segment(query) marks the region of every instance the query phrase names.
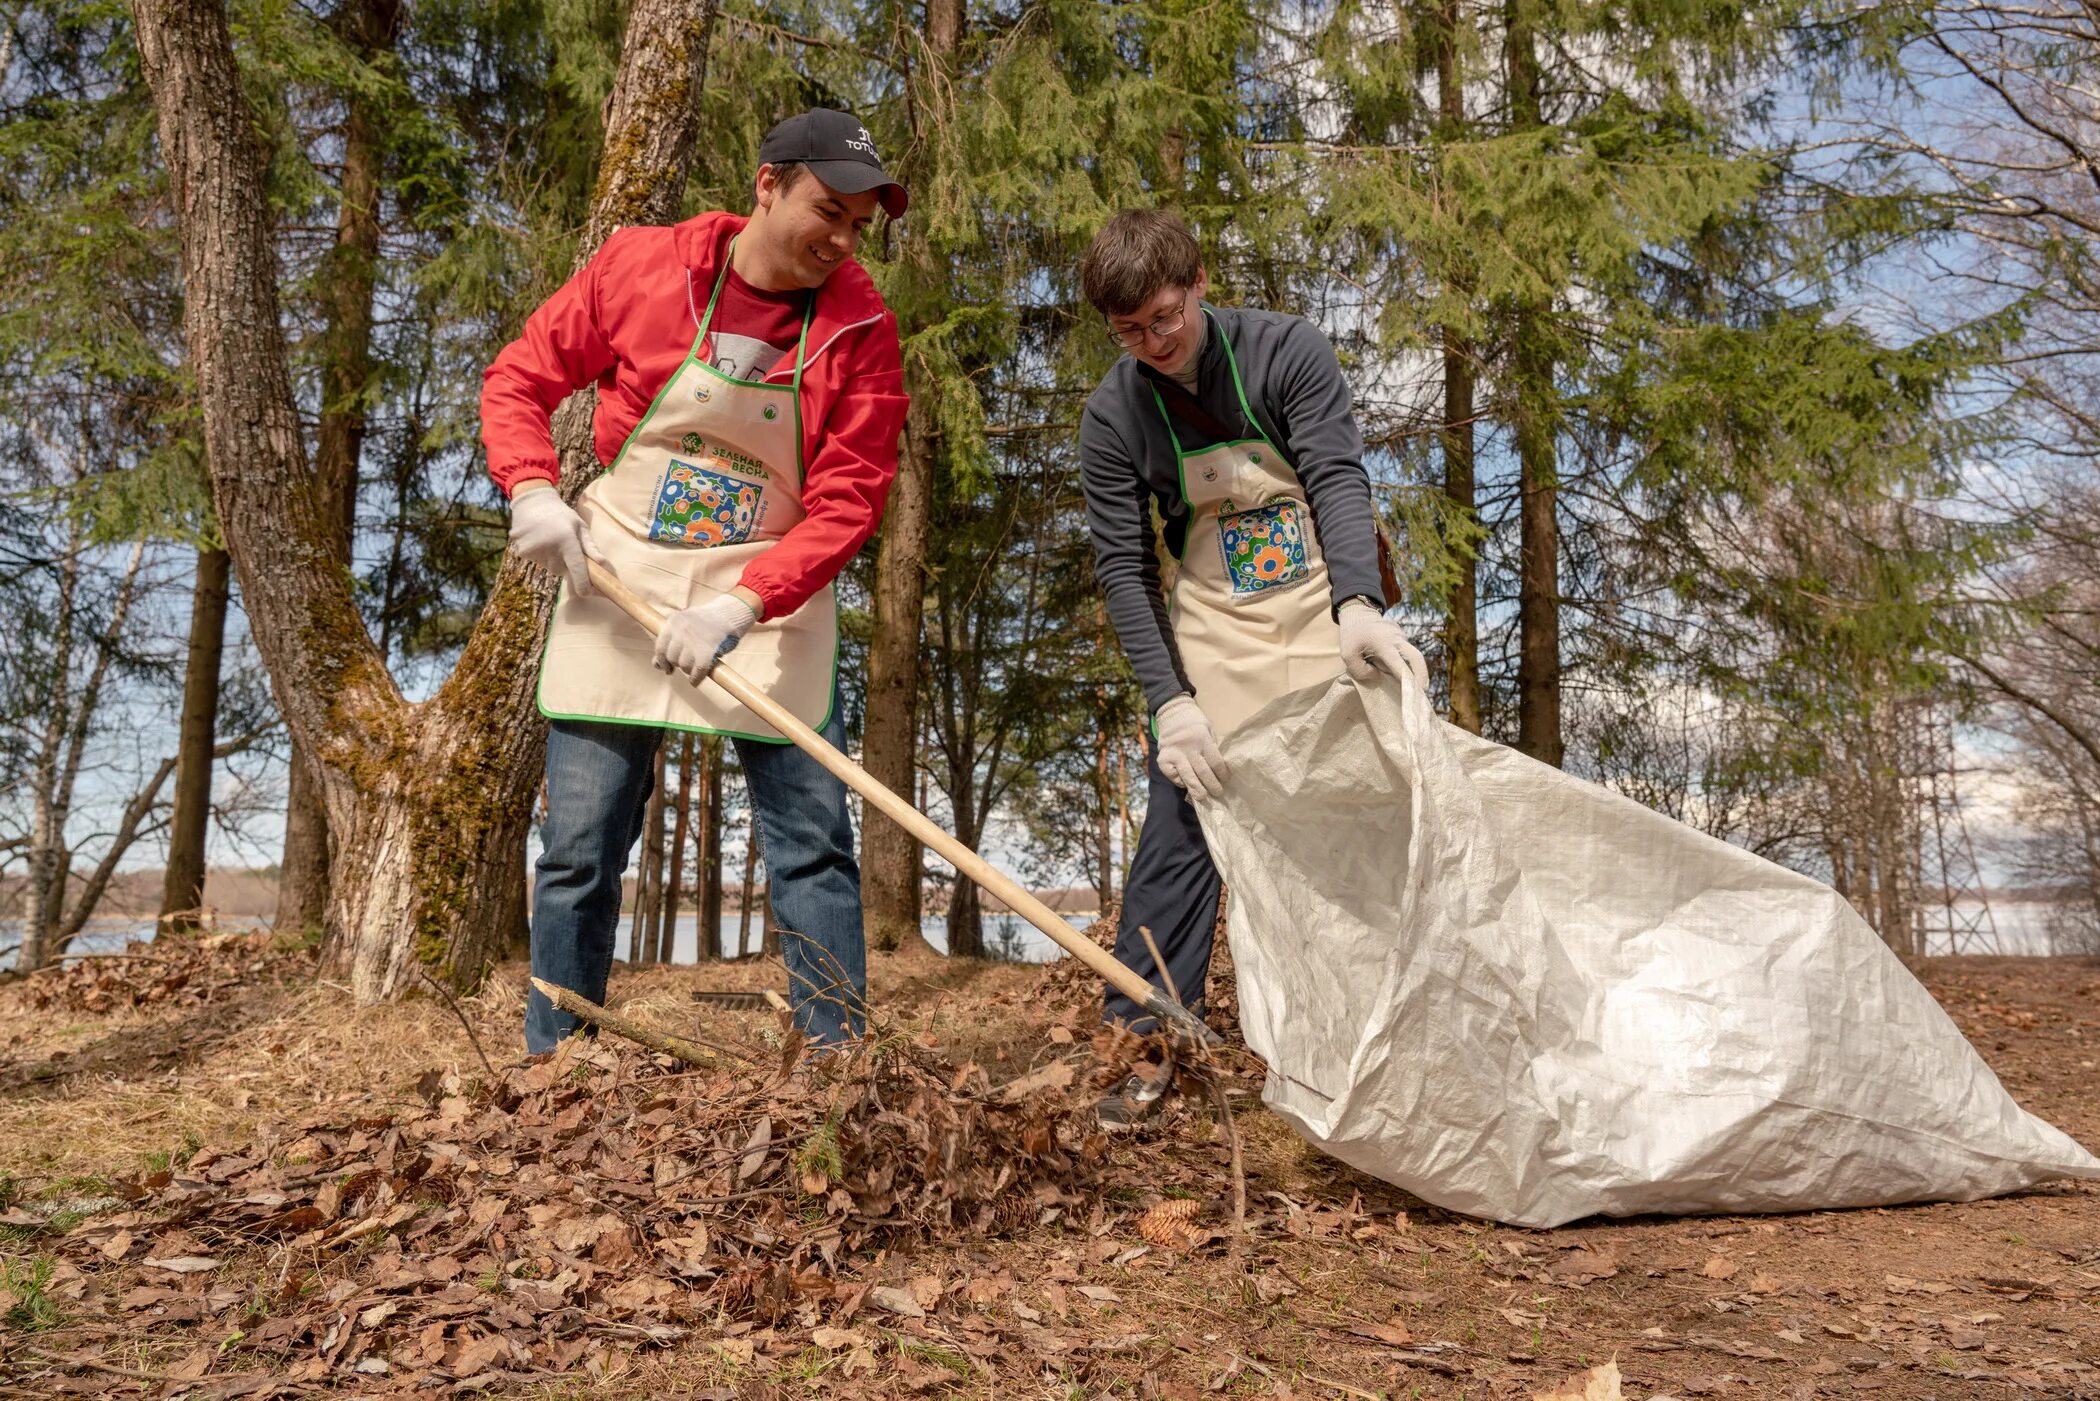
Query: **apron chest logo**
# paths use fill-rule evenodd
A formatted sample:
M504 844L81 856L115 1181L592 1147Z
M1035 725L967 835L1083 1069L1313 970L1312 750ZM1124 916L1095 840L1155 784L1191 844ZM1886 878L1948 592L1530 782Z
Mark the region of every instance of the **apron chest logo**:
M1250 510L1221 514L1219 521L1221 548L1233 595L1246 595L1303 580L1310 574L1301 510L1297 501L1284 498Z
M659 488L649 534L650 540L705 547L742 543L751 536L759 514L760 486L674 458Z

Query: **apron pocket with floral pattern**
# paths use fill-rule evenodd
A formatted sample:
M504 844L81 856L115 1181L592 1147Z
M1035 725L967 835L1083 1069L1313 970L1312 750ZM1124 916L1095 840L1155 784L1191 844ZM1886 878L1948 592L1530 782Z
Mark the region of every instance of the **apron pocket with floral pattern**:
M703 547L742 543L753 533L762 489L756 484L673 458L659 489L649 539Z
M1299 502L1283 498L1255 508L1220 515L1220 544L1234 595L1251 594L1304 579L1310 574Z

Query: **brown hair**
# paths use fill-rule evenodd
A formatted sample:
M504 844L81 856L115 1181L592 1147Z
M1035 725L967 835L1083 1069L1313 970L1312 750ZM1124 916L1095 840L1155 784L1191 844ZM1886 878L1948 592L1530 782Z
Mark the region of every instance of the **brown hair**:
M1081 287L1086 300L1105 316L1125 316L1139 309L1165 286L1193 287L1201 268L1201 247L1179 215L1164 209L1124 209L1113 216L1092 241L1079 264Z

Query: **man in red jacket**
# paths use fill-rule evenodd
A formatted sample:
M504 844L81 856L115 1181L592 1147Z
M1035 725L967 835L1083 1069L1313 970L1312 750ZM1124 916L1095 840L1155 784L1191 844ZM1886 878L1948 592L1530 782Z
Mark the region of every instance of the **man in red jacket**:
M779 123L762 142L751 215L711 212L674 226L617 230L583 269L533 315L484 375L483 424L492 476L512 499L511 547L561 577L562 587L542 663L538 703L551 722L546 767L548 806L530 930L533 974L602 1002L613 954L622 879L652 785L655 754L666 729L733 737L746 772L779 920L798 1026L819 1044L859 1034L866 984L859 879L844 785L718 687L700 686L719 656L735 647L737 670L837 745L844 743L837 701L835 576L875 530L892 481L906 405L896 322L853 253L878 208L900 218L907 192L886 175L865 128L848 114L817 109ZM550 415L571 392L596 383L595 444L606 470L571 507L560 495ZM585 561L598 560L667 616L657 640L590 588ZM579 1024L533 991L526 1012L527 1049L546 1052Z

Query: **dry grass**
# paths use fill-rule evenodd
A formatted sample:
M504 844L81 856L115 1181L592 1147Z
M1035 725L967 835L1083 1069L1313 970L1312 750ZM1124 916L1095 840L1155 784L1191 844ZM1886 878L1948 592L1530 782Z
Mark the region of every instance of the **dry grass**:
M114 1065L0 1094L0 1173L34 1179L107 1172L137 1163L141 1155L239 1140L261 1123L310 1116L322 1105L355 1105L376 1112L413 1102L417 1080L429 1071L480 1075L480 1061L459 1018L436 996L419 995L397 1004L358 1008L340 986L322 983L252 989L238 1004L175 1010L147 1008L92 1015L39 1010L20 981L0 989L0 1064L16 1067L116 1054ZM773 1024L770 1014L722 1011L694 1003L693 990L785 989L787 977L777 959L614 970L610 1007L662 1029L750 1042ZM926 949L871 957L871 998L879 1013L943 1030L989 1026L986 998L1023 990L1039 973L1026 966L952 963ZM521 1058L525 965L500 967L479 993L459 1003L488 1057L499 1066Z
M1202 1202L1208 1224L1226 1224L1224 1153L1200 1104L1113 1146L1101 1217L1065 1217L1001 1241L901 1252L858 1262L860 1281L900 1287L926 1276L986 1286L983 1295L952 1295L926 1326L867 1311L849 1324L873 1339L874 1372L851 1371L852 1352L806 1348L799 1333L738 1359L711 1333L663 1350L613 1349L594 1373L520 1384L513 1395L637 1398L720 1388L756 1395L1078 1395L1339 1394L1436 1398L1522 1397L1601 1358L1617 1355L1630 1396L1873 1396L1878 1401L1993 1395L2100 1398L2100 1184L2059 1184L1984 1203L1766 1217L1583 1221L1553 1232L1516 1232L1429 1209L1322 1156L1259 1107L1238 1115L1256 1221L1248 1238L1185 1252L1143 1246L1137 1223L1157 1198ZM180 1147L185 1133L226 1145L264 1123L408 1102L423 1071L479 1075L480 1063L452 1012L435 1000L354 1010L334 988L247 989L237 1003L200 1012L60 1016L26 1007L17 987L0 987L0 1062L134 1043L150 1052L134 1065L0 1092L0 1169L45 1182L68 1173L126 1173L140 1152ZM2090 1066L2100 1037L2100 961L1940 960L1921 973L2017 1096L2086 1142L2100 1142L2100 1089ZM952 1060L975 1059L1001 1080L1086 1039L1097 993L1027 967L960 965L916 951L870 961L875 1006L910 1033L932 1032ZM754 962L616 972L610 1000L618 1011L669 1030L751 1045L777 1029L773 1018L694 1005L692 990L784 987L780 966ZM519 1059L522 968L508 967L465 1009L498 1065ZM189 1340L156 1334L108 1359L149 1370L174 1364ZM1554 1269L1557 1260L1610 1255L1614 1272L1595 1279Z

